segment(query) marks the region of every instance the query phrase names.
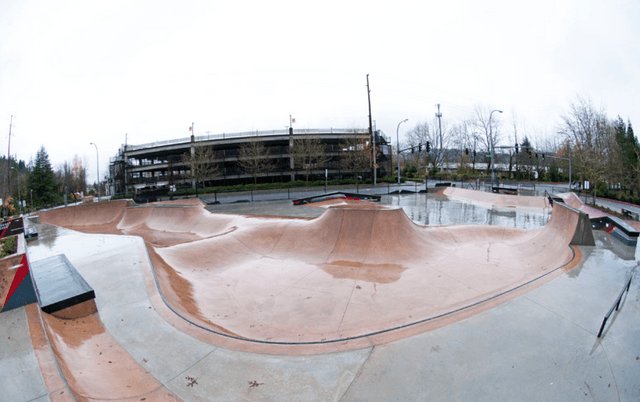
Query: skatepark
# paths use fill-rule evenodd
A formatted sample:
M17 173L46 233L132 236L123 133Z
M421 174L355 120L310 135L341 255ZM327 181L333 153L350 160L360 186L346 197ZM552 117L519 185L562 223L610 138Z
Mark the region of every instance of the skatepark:
M509 196L450 188L439 193L387 196L379 203L337 199L301 206L272 202L206 207L196 199L140 205L124 200L45 210L29 221L39 231L38 239L27 244L26 254L32 267L62 253L95 293L95 301L85 301L51 314L42 312L35 303L0 314L3 375L15 379L0 400L164 400L616 400L640 400L640 307L637 282L633 281L620 306L598 338L602 320L636 266L635 248L620 243L605 231L594 230L578 204L551 203L544 197Z

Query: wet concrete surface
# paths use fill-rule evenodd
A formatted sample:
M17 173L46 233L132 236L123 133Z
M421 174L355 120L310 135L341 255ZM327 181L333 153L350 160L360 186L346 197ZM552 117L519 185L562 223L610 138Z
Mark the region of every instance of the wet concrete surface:
M24 307L20 307L0 314L0 401L31 401L49 394L44 384L29 334L27 319Z
M494 225L522 229L534 229L543 227L549 220L552 209L516 208L504 208L487 206L482 204L453 199L437 194L421 194L383 195L380 202L375 204L390 206L398 206L402 208L410 219L419 224L426 225L446 225L463 224ZM263 201L248 203L207 205L206 209L212 212L236 214L301 217L314 218L320 216L326 209L315 207L311 204L296 206L289 200L278 200L276 201Z
M29 246L29 257L33 260L64 252L95 290L101 318L106 329L123 348L169 390L185 401L220 400L294 400L381 401L391 400L480 401L508 400L513 401L639 401L640 396L640 285L636 277L619 311L610 319L603 337L596 338L602 319L620 291L625 277L638 263L637 250L621 245L602 232L595 232L596 247L580 247L584 259L573 270L514 300L457 323L387 344L345 352L307 356L272 356L239 352L206 344L182 332L165 321L154 309L144 288L144 279L138 268L149 262L140 239L126 236L90 235L39 224L40 238ZM430 196L423 201L405 195L386 201L403 207L412 220L442 224L491 222L508 227L541 227L548 218L543 211L505 211L473 205L448 208L446 202ZM1 387L14 393L0 393L0 401L48 400L48 396L17 387L19 383L28 384L38 378L26 347L16 348L5 338L13 336L24 340L24 326L5 336L7 313L0 315L0 351L10 350L18 361L10 360L12 367L27 367L10 372L13 388ZM273 211L296 207L284 204L273 206ZM266 215L266 206L247 206ZM7 371L3 366L1 383L6 385ZM310 216L320 211L303 206ZM187 377L195 378L198 383L190 386ZM19 315L22 309L13 310Z

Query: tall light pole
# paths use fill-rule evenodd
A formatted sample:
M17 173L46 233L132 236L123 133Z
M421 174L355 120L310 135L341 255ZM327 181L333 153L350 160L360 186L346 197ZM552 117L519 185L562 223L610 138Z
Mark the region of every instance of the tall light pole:
M19 169L15 168L16 167L11 167L11 169L16 171L17 179L18 197L19 213L22 214L22 205L20 197L20 182Z
M373 132L372 124L371 107L370 97L369 80L369 74L366 75L367 83L368 100L369 120L369 135L372 142L373 149L372 150L372 155L371 160L372 158L373 176L373 185L375 186L377 183L376 154L376 145L375 136Z
M95 149L96 147L97 161L97 177L98 195L98 201L100 198L100 187L99 168L99 157L98 148L96 144L92 142L91 141L90 145L94 145Z
M400 184L401 177L400 170L400 152L399 143L399 125L408 121L408 119L404 119L404 120L398 123L397 130L397 170L398 184Z
M7 173L8 171L7 178L7 189L11 188L10 187L10 173L11 165L10 148L10 144L12 125L13 115L11 115L10 125L9 134L8 148L7 161Z
M495 152L494 143L492 135L492 123L491 125L492 114L495 112L503 113L503 111L499 110L495 109L497 110L493 110L490 112L489 125L489 138L491 145L491 155L492 177L492 186L494 185L495 181Z

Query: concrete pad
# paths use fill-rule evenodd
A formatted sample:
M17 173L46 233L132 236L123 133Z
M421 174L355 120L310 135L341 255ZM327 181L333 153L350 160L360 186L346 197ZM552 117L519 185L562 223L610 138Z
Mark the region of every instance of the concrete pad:
M213 351L217 347L193 338L167 324L153 309L149 309L151 303L148 300L115 308L107 308L100 312L100 317L105 327L110 333L139 364L161 382L166 383L199 361Z
M29 402L51 402L49 395L45 395L43 396L38 398L31 401Z
M42 314L42 319L52 349L69 388L77 400L97 401L106 400L122 401L137 400L146 400L174 402L178 400L128 354L104 328L96 313L80 318L68 320L58 318L52 315Z
M28 324L24 306L0 314L0 381L1 387L0 402L30 401L48 395L48 392L44 384L35 354L31 345Z
M70 256L70 260L96 292L100 318L105 328L137 362L162 383L167 381L211 352L216 347L191 337L169 325L153 310L146 291L142 269L142 264L148 264L144 250L144 242L139 237L104 235L89 235L73 231L67 231L59 235L57 250L62 250ZM90 258L81 253L76 248L96 250ZM29 250L35 255L42 255L43 251L37 246Z
M568 321L522 297L469 319L420 335L377 347L342 401L413 401L417 400L458 401L540 401L563 400L567 401L618 400L615 386L610 388L607 384L615 384L615 379L608 364L607 357L602 348L594 347L595 337Z
M218 349L166 385L176 395L186 401L202 401L206 400L227 401L251 401L255 400L274 401L338 401L354 379L371 352L371 347L342 353L310 356L268 356ZM186 377L196 378L197 384L189 386L189 381Z
M139 238L126 236L102 236L92 235L83 237L81 233L75 232L73 236L77 242L82 242L85 247L96 247L96 252L91 256L74 259L74 264L76 268L96 291L96 299L100 312L104 308L116 308L147 300L148 296L142 291L140 285L145 282L141 272L142 256L140 249L143 245L143 241ZM104 274L109 271L109 275Z
M606 352L611 369L615 374L615 378L620 396L620 400L629 402L640 400L640 338L638 326L640 322L640 280L637 273L628 294L623 297L623 302L619 310L610 319L600 341L600 345Z
M135 281L144 281L139 269L130 269L140 263L140 256L138 250L140 239L134 237L105 235L89 235L74 231L60 229L56 237L55 248L60 253L64 253L81 275L95 291L98 308L114 303L117 305L131 303L146 299L146 294L140 292ZM31 261L37 261L56 254L52 249L34 242L29 248L29 257ZM105 275L105 271L117 264L123 265L129 268L119 270L117 275ZM108 302L102 299L108 295L110 299Z
M31 350L32 349L29 334L28 325L24 306L0 314L0 359Z
M525 297L570 321L579 326L594 336L598 334L603 318L620 292L626 277L633 265L627 262L620 261L617 265L609 262L616 259L615 254L608 250L594 249L588 255L580 264L566 274L554 280L545 286L532 290Z

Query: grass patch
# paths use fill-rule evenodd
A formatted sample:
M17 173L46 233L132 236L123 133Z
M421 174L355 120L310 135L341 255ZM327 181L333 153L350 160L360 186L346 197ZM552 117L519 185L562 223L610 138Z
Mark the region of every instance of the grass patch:
M0 258L2 258L16 253L17 249L17 236L13 236L8 238L0 240Z

